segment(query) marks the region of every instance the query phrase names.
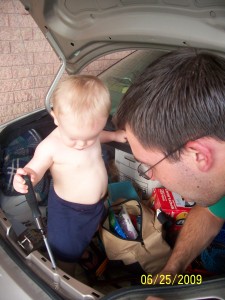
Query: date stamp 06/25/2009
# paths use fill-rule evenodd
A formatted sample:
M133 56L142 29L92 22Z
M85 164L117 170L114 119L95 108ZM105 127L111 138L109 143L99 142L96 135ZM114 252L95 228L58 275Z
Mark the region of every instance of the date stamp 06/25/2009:
M190 285L198 285L202 284L202 275L198 274L176 274L173 276L170 274L164 275L166 274L159 274L153 275L150 274L146 275L141 275L141 284L144 285Z

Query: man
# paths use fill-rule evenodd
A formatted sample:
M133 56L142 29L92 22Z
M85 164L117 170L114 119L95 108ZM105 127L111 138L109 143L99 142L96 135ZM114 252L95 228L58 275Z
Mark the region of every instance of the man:
M164 55L151 64L129 89L120 104L116 117L118 128L126 130L127 138L135 157L140 163L138 170L140 175L148 179L160 181L163 186L181 195L188 201L195 201L197 205L190 212L177 241L170 258L161 273L174 275L182 273L191 262L203 249L207 247L220 230L225 221L225 74L225 58L198 51L194 49L183 49Z

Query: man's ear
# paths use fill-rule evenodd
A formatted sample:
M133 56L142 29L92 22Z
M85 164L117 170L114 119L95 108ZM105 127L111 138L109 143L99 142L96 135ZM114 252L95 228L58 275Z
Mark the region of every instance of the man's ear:
M54 123L57 127L58 125L59 124L57 119L53 110L51 110L51 116L52 116L54 120Z
M213 162L213 153L212 149L209 144L205 140L201 139L199 139L195 141L189 141L185 146L185 150L188 151L189 154L192 155L195 161L195 163L199 169L200 171L205 172L209 170L212 166Z

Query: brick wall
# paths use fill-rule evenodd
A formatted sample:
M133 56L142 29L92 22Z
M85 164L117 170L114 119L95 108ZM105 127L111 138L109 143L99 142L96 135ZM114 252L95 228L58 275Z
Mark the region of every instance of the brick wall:
M19 1L20 0L0 0L0 124L4 123L25 113L43 106L45 97L51 83L59 67L59 60L32 18ZM112 55L108 55L92 63L84 69L85 73L96 75L129 53L129 50Z

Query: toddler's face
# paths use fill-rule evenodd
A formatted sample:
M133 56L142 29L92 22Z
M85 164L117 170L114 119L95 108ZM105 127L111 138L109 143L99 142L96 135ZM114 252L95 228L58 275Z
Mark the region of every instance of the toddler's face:
M103 129L106 123L107 119L104 117L97 118L97 120L92 124L79 124L81 123L75 121L72 116L66 116L64 117L60 117L58 124L59 131L63 142L66 146L77 149L78 150L82 150L92 146L98 139L99 135Z

